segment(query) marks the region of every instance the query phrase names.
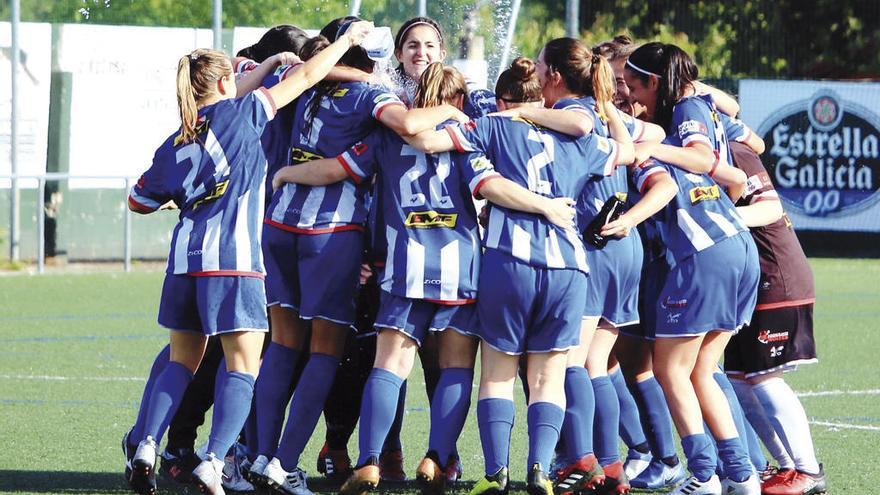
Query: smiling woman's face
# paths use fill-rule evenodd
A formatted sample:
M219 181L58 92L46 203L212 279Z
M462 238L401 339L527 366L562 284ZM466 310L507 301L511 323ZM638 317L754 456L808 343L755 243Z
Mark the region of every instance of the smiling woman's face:
M437 31L431 26L422 24L413 27L408 30L399 50L395 54L405 73L417 81L429 64L433 62L442 62L446 56L446 52L443 48Z

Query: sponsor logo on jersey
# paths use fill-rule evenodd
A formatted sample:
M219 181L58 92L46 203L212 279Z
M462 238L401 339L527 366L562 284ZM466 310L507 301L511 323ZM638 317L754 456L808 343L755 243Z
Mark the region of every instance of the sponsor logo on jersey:
M694 187L689 190L689 196L692 204L696 204L703 201L707 201L718 200L720 197L720 189L718 185L713 185L711 186L700 186Z
M349 92L349 88L339 88L331 94L331 97L336 98L340 98L344 96Z
M302 163L306 162L321 159L325 157L317 154L300 148L295 147L291 149L290 156L291 163Z
M217 183L212 190L208 195L200 199L194 203L192 209L194 210L200 206L209 202L216 200L224 195L228 187L229 183L229 178L227 180Z
M424 285L441 285L442 281L438 279L425 279L424 281Z
M484 156L480 156L471 160L470 165L474 171L479 171L494 168L490 160Z
M457 220L457 214L449 213L439 213L435 211L425 211L423 212L410 212L405 221L405 226L412 228L454 228Z
M691 183L699 184L704 182L704 178L700 175L691 173L686 173L685 176Z
M688 303L688 299L674 299L670 296L665 299L665 300L661 302L661 306L666 309L673 308L682 308L686 307Z
M197 123L195 129L196 135L200 135L206 133L208 129L209 121L206 117L201 117ZM173 146L177 146L183 142L183 134L181 133L175 137L173 142Z
M679 319L682 314L681 312L677 313L671 313L667 314L667 317L666 322L670 324L675 324L679 323Z
M745 187L744 196L747 196L753 194L761 189L763 186L760 175L753 175L748 178L746 182Z
M596 135L595 137L597 140L597 148L602 152L607 154L610 153L611 146L607 139L601 136Z
M368 146L366 143L360 142L353 146L352 150L356 156L360 156L365 152L368 150Z
M702 122L694 120L688 120L680 124L678 128L678 134L683 137L687 135L697 133L705 135L708 135L708 131L706 125Z
M776 332L772 332L769 330L761 330L758 334L757 339L760 343L765 344L788 341L789 337L789 331Z
M880 197L880 184L875 178L880 171L880 114L874 109L842 98L830 89L821 88L808 99L799 100L775 111L759 126L758 133L766 141L767 151L761 157L766 168L772 175L782 200L806 215L817 217L835 216L858 211L875 204Z
M460 124L461 129L464 131L472 131L476 129L476 123L472 120L468 120L470 121Z

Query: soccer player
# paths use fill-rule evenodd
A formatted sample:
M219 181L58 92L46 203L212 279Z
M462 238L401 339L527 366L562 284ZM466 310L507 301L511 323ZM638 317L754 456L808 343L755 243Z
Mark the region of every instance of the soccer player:
M664 391L693 476L672 493L724 493L758 494L760 487L723 394L713 376L722 353L732 334L748 321L755 303L757 284L757 253L746 227L716 182L728 187L727 194L736 199L742 193L745 175L730 166L725 132L717 117L710 97L697 95L692 82L697 79L697 68L688 55L675 45L653 42L642 46L629 57L624 75L631 97L645 107L648 118L666 128L669 137L664 144L642 145L636 150L640 160L652 156L675 167L647 166L642 173L666 167L682 190L669 207L660 224L660 235L674 262L657 302L656 341L654 349L655 371ZM715 473L717 459L703 428L704 419L716 439L725 477L723 485Z
M208 336L219 333L227 360L227 374L215 393L216 408L205 457L192 474L202 492L223 493L221 484L222 458L239 434L249 411L262 341L267 326L258 229L262 207L266 160L258 141L263 127L274 116L276 104L286 104L324 77L346 50L360 42L371 28L369 23L359 23L344 37L301 70L298 75L272 89L251 92L262 73L236 83L231 63L223 52L199 49L179 59L176 85L182 128L170 136L157 151L152 165L130 191L129 208L137 213L151 213L172 200L180 209L180 221L174 231L158 321L170 331L170 357L148 397L143 434L132 457L130 483L137 493L155 493L156 438L160 438L201 360ZM216 305L216 300L231 300L232 304Z
M354 298L358 283L363 247L363 225L367 216L366 195L369 186L345 182L322 187L287 184L275 191L264 221L264 253L267 271L267 294L273 326L272 340L260 370L269 396L257 398L259 455L250 470L265 477L272 486L286 493L308 494L304 472L298 468L299 458L316 425L337 369L355 314ZM297 162L337 155L383 123L402 135L428 129L450 118L467 119L457 108L447 105L408 112L400 100L386 89L359 82L326 82L304 94L298 101L291 139L290 160ZM284 394L268 392L287 389L307 331L304 320L312 320L309 359L293 397L287 422L279 445L275 444L285 405ZM334 20L323 28L312 50L340 37L357 18L347 17ZM372 73L375 64L361 47L354 47L339 60L342 65Z
M767 495L811 495L825 492L827 487L822 466L817 461L806 415L800 401L783 378L783 372L795 369L800 364L816 362L812 313L815 296L812 273L789 220L785 214L771 180L754 149L732 142L733 163L748 175L746 192L737 203L737 210L750 228L758 249L761 271L757 305L751 322L732 339L725 352L725 369L730 376L747 416L768 449L780 465L778 472L764 481L761 492Z

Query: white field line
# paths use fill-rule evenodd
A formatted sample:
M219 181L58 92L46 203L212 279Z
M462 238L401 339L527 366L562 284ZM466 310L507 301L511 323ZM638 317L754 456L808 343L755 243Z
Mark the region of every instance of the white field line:
M839 429L850 429L872 431L880 431L880 427L876 426L864 425L859 425L844 423L839 423L822 421L818 421L810 420L809 423L813 425L821 426L825 426L830 428Z
M123 377L115 376L101 377L91 376L73 377L63 376L41 375L22 375L0 374L0 379L17 380L59 381L96 381L100 382L104 381L113 382L127 382L131 381L140 382L145 382L145 377Z
M816 397L829 396L852 395L880 395L880 389L868 389L866 390L835 390L811 391L797 392L797 396L802 397Z

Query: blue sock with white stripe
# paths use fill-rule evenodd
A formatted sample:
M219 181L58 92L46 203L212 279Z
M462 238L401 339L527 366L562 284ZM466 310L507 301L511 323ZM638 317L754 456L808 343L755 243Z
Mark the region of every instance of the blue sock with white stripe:
M645 380L637 382L634 397L639 408L640 416L646 431L653 456L659 458L667 458L676 456L676 449L674 441L672 420L664 394L660 385L654 376Z
M271 458L277 448L289 395L288 395L294 371L301 353L297 350L275 343L271 342L265 351L259 375L255 383L255 406L257 430L257 434L254 440L256 452Z
M253 399L255 379L253 375L244 372L234 371L228 372L225 367L225 362L222 362L215 382L214 407L211 430L206 453L214 453L216 457L222 459L235 441L242 429L250 411Z
M609 375L617 395L620 413L619 426L620 435L627 447L631 448L648 443L641 424L637 405L627 385L623 374L619 368Z
M560 431L565 417L565 411L557 405L549 402L536 402L529 405L527 411L527 417L529 441L529 447L527 469L531 468L535 463L539 463L546 473L549 469L554 449L559 438Z
M382 452L398 451L402 450L401 434L404 415L408 381L404 380L400 387L400 391L398 396L395 416L382 446Z
M514 420L515 410L513 401L499 398L486 398L478 401L477 408L477 415L479 430L485 465L485 471L488 476L496 473L503 467L507 467L509 463L510 438ZM549 448L552 452L552 444Z
M339 365L339 359L330 355L318 353L312 353L303 371L291 403L289 416L286 423L284 432L276 454L283 468L287 471L291 471L297 467L302 452L311 436L320 417Z
M564 440L566 455L565 464L571 464L586 455L593 452L593 428L595 409L595 402L594 391L589 378L587 370L582 366L567 367L564 384L566 399L566 408L561 433Z
M614 387L608 376L599 376L591 380L595 398L595 420L593 425L594 437L594 450L600 465L606 466L619 460L618 433L620 410Z
M445 463L450 455L455 451L455 447L464 425L471 402L472 385L474 372L469 368L447 368L441 370L440 376L431 405L431 417L429 441L429 449L437 452L441 463Z
M682 448L687 461L687 469L701 482L705 482L715 474L717 462L716 452L708 435L704 433L698 433L681 438Z
M379 368L373 368L365 384L360 408L359 452L358 466L364 465L371 457L378 458L381 453L383 444L387 436L395 417L402 384L404 380L395 374L387 370Z
M745 416L741 405L734 389L726 374L717 371L713 376L724 394L729 404L731 412L742 448L745 452L749 453L748 434ZM766 459L764 459L764 463L759 465L762 469L766 463ZM761 454L762 459L764 454Z
M144 424L155 382L158 376L168 364L170 355L170 345L166 345L158 354L154 360L142 395L137 417L129 435L129 442L137 443L145 437L144 432Z
M180 403L181 399L193 377L192 372L181 363L170 361L157 377L151 394L150 401L144 423L144 437L151 436L158 442L164 434ZM139 442L143 438L135 440Z

